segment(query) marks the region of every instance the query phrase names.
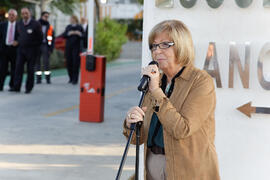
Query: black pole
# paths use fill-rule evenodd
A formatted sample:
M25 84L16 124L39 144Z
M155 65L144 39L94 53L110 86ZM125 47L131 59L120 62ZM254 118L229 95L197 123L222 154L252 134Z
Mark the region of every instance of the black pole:
M124 153L121 160L120 166L118 170L117 177L116 175L116 180L119 180L122 173L123 166L125 162L126 158L129 148L130 142L134 132L134 129L131 129L130 135L129 135L127 143L125 148Z
M134 131L136 127L136 155L135 172L135 180L138 180L139 168L139 146L140 132L140 128L142 124L142 122L138 122L136 123L132 123L130 128L131 130L123 155L121 161L116 178L115 180L119 180L122 173L123 166L125 162L126 158L129 148L130 142L134 132ZM148 90L143 90L142 93L139 104L139 107L143 106L142 105L143 100L145 95L147 91Z
M129 147L131 139L133 135L133 134L136 127L136 155L135 174L135 180L138 180L139 168L139 147L140 133L140 129L142 124L141 120L140 122L134 123L132 123L130 128L131 130L127 143L125 149L118 171L117 175L116 180L119 180L120 177L122 172L123 166L125 162ZM148 90L149 86L150 77L146 75L144 75L141 79L138 88L138 90L142 92L142 93L139 104L140 105L138 105L141 109L144 98L144 97ZM149 64L149 65L153 64L158 65L156 61L152 61Z
M138 180L139 178L139 154L140 150L139 147L140 135L140 131L141 123L137 123L136 126L136 157L135 172L135 180Z

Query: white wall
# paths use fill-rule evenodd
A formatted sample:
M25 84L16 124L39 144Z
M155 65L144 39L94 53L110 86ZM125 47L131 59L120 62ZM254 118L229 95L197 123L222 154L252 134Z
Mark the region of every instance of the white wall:
M260 51L263 45L270 40L270 9L263 8L263 0L253 0L253 3L247 8L239 8L234 0L225 0L219 8L213 9L207 5L206 0L199 0L194 7L187 9L182 6L178 0L174 0L174 7L162 9L155 7L155 0L150 1L146 0L144 6L144 15L142 65L145 66L151 61L150 52L148 49L147 37L152 27L159 22L166 19L177 19L183 21L191 31L195 45L196 51L196 58L195 65L202 69L205 60L209 42L216 42L217 53L223 88L217 88L216 127L216 144L220 166L221 180L269 180L270 154L270 143L268 143L270 136L270 114L253 114L250 119L235 108L251 101L253 106L270 107L270 91L264 90L259 83L257 73L257 63ZM228 88L229 64L229 48L231 40L236 42L241 60L243 65L245 54L245 42L250 42L251 51L250 68L250 85L249 89L244 89L240 80L238 71L236 67L234 73L234 88ZM265 76L270 82L270 59L266 58L264 65Z

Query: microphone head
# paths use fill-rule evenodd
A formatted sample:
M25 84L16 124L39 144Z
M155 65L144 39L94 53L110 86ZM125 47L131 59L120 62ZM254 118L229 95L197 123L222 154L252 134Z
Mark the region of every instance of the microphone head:
M153 60L154 61L152 61L147 65L157 65L158 67L158 62Z
M140 83L138 87L138 90L141 91L147 91L148 89L148 84L150 80L150 77L146 75L145 75L141 78ZM158 63L156 61L152 61L147 65L157 65L158 67Z

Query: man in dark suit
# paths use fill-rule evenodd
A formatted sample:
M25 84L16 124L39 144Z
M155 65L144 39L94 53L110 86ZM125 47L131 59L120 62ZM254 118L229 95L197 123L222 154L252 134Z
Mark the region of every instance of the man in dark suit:
M29 9L27 8L22 8L21 11L22 20L18 22L18 31L19 35L18 42L19 40L18 56L16 65L15 76L14 87L11 91L20 92L21 87L23 75L24 67L25 62L27 65L27 75L26 88L25 93L27 94L31 93L32 90L34 86L34 72L35 62L38 56L39 51L43 36L40 23L35 20L31 18L31 14Z
M14 79L16 63L17 48L18 44L17 37L18 39L18 33L16 29L17 27L16 18L17 20L17 11L11 8L8 12L8 21L5 22L0 25L0 76L0 91L3 91L4 84L6 76L7 76L9 67L9 62L10 64L10 80L9 84L11 90L12 89L14 85Z

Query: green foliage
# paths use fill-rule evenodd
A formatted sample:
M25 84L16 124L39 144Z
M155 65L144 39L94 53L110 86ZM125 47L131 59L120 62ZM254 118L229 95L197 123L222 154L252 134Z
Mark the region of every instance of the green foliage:
M29 3L24 2L21 0L0 0L0 7L5 9L6 10L10 9L11 8L16 9L17 11L21 9L23 7L29 5Z
M17 10L18 15L20 18L20 9L23 7L29 7L31 10L33 6L31 6L31 4L24 2L21 0L0 0L0 22L6 20L6 18L4 16L7 11L8 13L8 10L12 8L13 9Z
M130 40L134 40L141 41L142 36L142 32L143 20L141 19L121 19L117 21L121 24L126 24L128 26L127 31L127 35L129 39Z
M65 61L64 54L63 52L56 49L55 49L51 55L50 58L50 68L52 69L56 69L65 67Z
M144 0L137 0L139 4L144 4Z
M50 7L53 8L55 7L65 14L71 15L76 7L80 1L81 0L55 0L50 3Z
M79 2L84 2L84 0L54 0L50 3L50 7L52 8L56 8L58 9L65 14L66 14L70 15L74 13L74 9L75 9ZM25 2L22 0L0 0L0 9L5 9L6 11L10 8L14 8L15 9L19 12L18 9L19 11L22 7L26 7L33 6L33 4ZM38 1L40 0L35 0Z
M21 0L0 0L0 22L6 20L6 18L4 16L5 13L8 12L9 8L10 10L11 8L16 10L18 14L18 18L20 18L21 13L20 12L21 8L26 7L28 7L33 14L34 16L34 8L35 8L33 4L25 2Z
M95 36L95 41L94 48L95 54L105 55L108 62L113 60L119 57L121 50L123 44L127 42L126 31L127 33L127 25L122 25L114 20L107 18L105 18L97 24L97 26Z

